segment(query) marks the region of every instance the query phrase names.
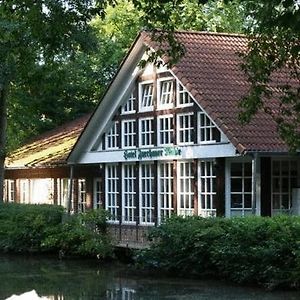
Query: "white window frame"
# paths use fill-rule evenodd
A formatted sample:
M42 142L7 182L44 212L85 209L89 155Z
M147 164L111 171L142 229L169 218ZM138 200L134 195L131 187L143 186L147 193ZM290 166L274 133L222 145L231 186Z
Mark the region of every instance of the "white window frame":
M68 207L69 196L70 180L71 179L65 178L59 178L58 181L58 185L57 183L58 189L58 204L66 208Z
M221 132L217 127L206 113L202 110L200 111L199 111L197 115L198 133L198 143L201 144L205 144L221 142L222 138L222 136ZM218 130L219 131L220 139L219 141L215 140L213 136L214 130ZM202 125L201 118L204 118L204 125ZM204 140L202 137L202 132L204 132ZM210 137L210 138L207 137L211 136Z
M193 133L194 129L193 124L194 113L192 112L188 112L190 113L185 113L177 114L176 119L177 137L177 144L180 145L190 145L194 144L194 137ZM191 126L185 126L190 124L184 124L184 127L180 125L180 118L182 118L183 117L189 117L191 123ZM190 140L188 141L181 141L181 137L180 133L185 131L187 131L189 132ZM185 137L185 133L183 133L184 135Z
M118 143L118 139L119 135L118 130L119 122L117 121L113 121L109 131L105 134L105 149L117 149L119 148Z
M198 163L198 215L205 217L216 217L216 208L214 208L216 205L216 190L213 189L216 188L216 176L214 168L214 164L215 164L214 160L199 160Z
M122 123L122 138L121 136L122 144L122 148L126 149L130 148L134 148L136 147L135 143L136 135L136 122L138 122L134 119L130 119L126 120L123 120ZM125 132L125 124L131 124L130 127L132 130L133 131L127 132ZM127 140L128 144L126 146L126 142ZM129 125L126 127L129 128Z
M174 210L174 178L173 173L174 163L170 161L164 162L158 162L158 189L157 194L158 200L157 198L158 204L158 225L166 218L170 218Z
M20 179L20 203L29 203L30 195L30 180L28 179Z
M139 196L139 208L140 224L145 225L154 225L155 222L154 217L154 181L155 177L154 170L154 163L141 163L139 166L139 185L140 189ZM143 173L143 169L145 170L147 174Z
M297 186L298 170L298 163L297 159L285 158L272 158L271 163L271 211L272 215L283 214L289 214L292 207L292 181L295 180L295 186ZM275 161L279 163L279 175L274 175L274 165ZM283 171L282 164L288 164L288 175L284 177ZM274 208L274 199L275 195L279 197L279 204L280 208ZM288 208L283 208L283 198L284 196L288 197ZM274 182L275 179L279 180L279 191L275 191ZM288 191L283 191L283 182L284 178L287 182L288 186ZM297 174L292 177L291 170L293 165L296 169Z
M135 113L136 112L135 105L136 98L134 94L134 92L131 92L129 97L125 104L122 107L121 112L123 115Z
M3 197L4 195L4 201L9 202L15 202L16 198L15 187L15 181L12 179L7 179L5 181Z
M157 121L157 144L160 146L169 146L174 144L174 138L175 140L174 133L174 116L169 114L170 115L166 115L158 116ZM165 120L168 120L167 123L168 126L170 125L170 128L162 128L165 126L163 125L161 127L161 120L164 120L162 124L165 124L166 122ZM161 138L163 135L163 141ZM168 140L171 142L166 142Z
M161 78L157 80L157 109L170 109L174 107L175 105L175 98L176 94L175 91L175 79L172 77L164 77L166 78ZM162 103L162 97L167 97L167 99L169 99L168 103ZM171 88L166 91L162 91L163 88L166 83L168 87L170 87ZM170 83L171 85L169 86L168 84Z
M194 101L192 97L185 87L177 80L176 85L176 91L177 89L176 97L177 101L176 102L177 107L187 107L192 106L194 105ZM184 103L180 103L181 94L184 99L189 99L189 101Z
M194 215L194 190L195 178L193 172L193 163L195 162L188 160L184 161L178 161L177 164L177 214L180 215L185 216L189 216ZM188 175L186 171L187 169L186 167L188 164ZM182 175L181 174L181 170L186 173ZM181 202L181 197L183 197L183 202ZM181 184L181 181L183 181L183 184ZM180 188L183 187L183 190Z
M136 205L137 197L136 190L136 186L135 184L137 179L135 173L135 169L136 165L134 164L123 164L122 167L122 223L127 224L136 224L136 215L135 213L137 208ZM128 175L127 177L128 173L130 173L129 176Z
M116 164L106 164L105 167L105 209L109 212L108 221L110 223L118 223L119 217L118 219L118 214L119 204L118 206L119 190L118 185L120 179L118 173L118 165Z
M102 186L102 182L101 178L97 177L93 179L93 203L94 209L99 209L103 207L103 195Z
M154 119L153 117L149 117L147 118L140 118L139 121L139 131L138 129L139 135L139 147L153 147L154 145ZM142 129L142 123L145 122L150 126L144 132ZM144 137L145 135L149 135L145 137L145 140L149 142L149 143L144 144L142 143L143 139L143 135Z
M153 111L154 107L154 81L152 80L148 80L139 83L139 110L140 112ZM150 97L148 93L147 95L147 104L151 103L151 105L144 106L143 104L144 102L144 87L147 85L152 85L152 95L150 101L149 99Z
M87 200L86 185L86 181L84 178L80 178L79 180L78 178L78 212L82 212L82 213L86 212L87 206Z
M252 180L253 182L253 174L252 174L248 176L243 176L245 175L244 170L244 165L246 164L250 164L251 166L251 173L253 172L251 160L245 159L237 159L233 160L229 160L227 164L227 180L226 185L228 188L228 196L227 211L228 211L226 215L233 217L236 216L243 216L252 215L252 211L253 211L252 207L254 194ZM242 176L231 176L231 165L234 163L238 163L243 165ZM242 195L242 207L238 208L236 208L232 207L232 203L231 198L232 195ZM241 191L236 192L232 192L231 181L231 179L240 179L242 180L242 184ZM244 187L245 185L245 179L251 179L251 192L247 192ZM250 195L251 197L251 207L246 209L245 205L245 195Z

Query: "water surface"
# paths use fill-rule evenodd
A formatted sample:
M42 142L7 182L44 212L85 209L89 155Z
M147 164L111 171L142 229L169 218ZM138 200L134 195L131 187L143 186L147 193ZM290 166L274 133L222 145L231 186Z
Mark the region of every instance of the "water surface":
M127 266L121 265L109 264L103 265L96 261L86 260L59 260L55 258L37 257L32 256L26 257L22 256L0 255L0 300L4 299L14 294L19 294L35 289L40 296L47 297L54 300L81 299L87 299L132 300L141 299L145 300L156 299L176 299L180 300L195 299L242 299L244 300L261 299L265 300L300 299L300 292L290 291L281 291L269 292L259 289L246 287L241 287L226 283L217 281L208 281L145 276L144 274L130 271Z

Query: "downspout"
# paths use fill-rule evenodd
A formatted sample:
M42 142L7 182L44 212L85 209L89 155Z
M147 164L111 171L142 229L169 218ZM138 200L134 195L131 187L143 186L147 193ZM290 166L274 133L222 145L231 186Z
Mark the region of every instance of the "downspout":
M256 151L253 155L252 160L252 215L256 215L256 209L257 191L256 187L257 179L256 181L257 169L257 161L258 155Z
M71 205L73 198L73 183L74 171L74 167L72 164L70 167L70 176L69 178L70 182L69 187L68 194L67 211L69 215L71 211Z

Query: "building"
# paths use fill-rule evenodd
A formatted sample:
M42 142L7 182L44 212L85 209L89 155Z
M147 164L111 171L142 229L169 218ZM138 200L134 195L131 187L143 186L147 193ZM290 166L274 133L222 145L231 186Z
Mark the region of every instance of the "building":
M299 181L299 157L288 154L288 148L277 133L276 125L268 114L260 111L249 124L242 126L238 119L238 102L246 94L249 87L245 76L240 67L241 60L238 53L246 50L247 42L246 38L238 35L181 31L176 33L176 37L185 46L186 54L173 68L157 67L149 62L143 69L139 61L146 59L148 46L154 52L158 47L149 34L142 32L135 41L102 99L70 153L67 160L68 165L62 165L69 171L56 178L70 180L78 179L78 186L84 181L90 188L79 188L76 200L73 192L72 201L79 210L84 210L86 201L81 201L80 193L90 199L88 207L97 207L103 205L110 214L110 223L129 228L141 228L157 224L172 214L228 217L254 215L272 216L281 213L300 213L298 209ZM12 170L8 164L7 174L8 184L8 195L13 194L9 188L12 179L21 177L22 169ZM74 175L81 168L87 170L88 174ZM27 179L32 174L26 169L23 177ZM38 169L35 163L33 173ZM48 178L54 178L49 172ZM61 199L53 202L61 203Z

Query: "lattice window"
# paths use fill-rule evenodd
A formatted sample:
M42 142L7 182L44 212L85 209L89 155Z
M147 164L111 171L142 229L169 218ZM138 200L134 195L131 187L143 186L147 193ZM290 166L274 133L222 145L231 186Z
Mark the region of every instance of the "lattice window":
M158 144L161 145L171 145L173 144L174 128L173 121L173 117L172 115L168 115L166 116L162 116L158 117Z
M200 166L200 170L199 174L200 186L199 192L200 202L200 215L204 217L211 216L216 216L216 177L214 169L214 165L213 161L201 161L199 162Z
M174 210L173 204L174 202L173 179L173 163L171 162L167 162L163 163L159 163L158 165L159 183L158 191L159 199L159 218L160 218L159 222L164 219L171 216L171 215Z
M230 175L231 183L230 188L231 186L231 216L243 216L252 214L252 162L232 162L231 165Z
M193 119L193 113L189 113L185 114L181 114L177 115L177 130L178 130L177 134L178 144L193 144L194 142L194 137L193 130L194 132Z
M194 181L193 166L193 162L178 162L178 185L177 183L178 191L178 214L181 215L187 216L188 215L193 215L194 211Z
M146 118L144 119L140 119L139 122L140 143L140 146L153 146L154 144L154 119L152 118Z
M141 164L140 167L140 184L139 182L140 190L140 218L141 224L153 224L154 222L154 192L153 188L154 184L154 165L152 164Z
M186 106L190 106L194 103L191 97L185 88L179 83L177 83L177 94L178 92L177 97L177 106L181 107Z
M103 205L102 194L101 178L94 178L94 208L97 209L102 208Z
M174 103L174 81L172 80L165 80L163 81L159 81L159 91L158 108L169 108L173 107Z
M123 105L122 110L122 114L135 113L135 105L136 99L133 92L132 92L129 97L126 103Z
M122 146L125 148L135 147L136 128L136 121L134 120L125 120L127 121L122 121Z
M114 121L110 130L107 132L106 137L106 149L114 149L118 148L118 136L119 138L118 130L119 122L115 121Z
M202 111L198 114L199 121L198 119L199 129L199 143L208 142L220 142L221 138L221 134L220 132L208 116Z
M122 216L124 217L123 221L126 222L132 223L136 221L135 219L136 203L136 195L135 184L136 180L135 171L135 165L131 164L127 165L123 165L123 189L122 187L123 195L122 194L123 207L122 205L123 211Z
M140 86L141 91L140 96L140 110L142 111L146 111L153 110L153 83L142 83Z
M86 198L86 183L85 179L78 179L78 212L85 212L86 210L87 205Z
M118 202L119 192L118 183L119 179L118 174L118 166L114 164L107 164L105 168L105 193L106 197L105 198L105 207L106 209L109 213L109 221L118 221L118 207L119 209Z

